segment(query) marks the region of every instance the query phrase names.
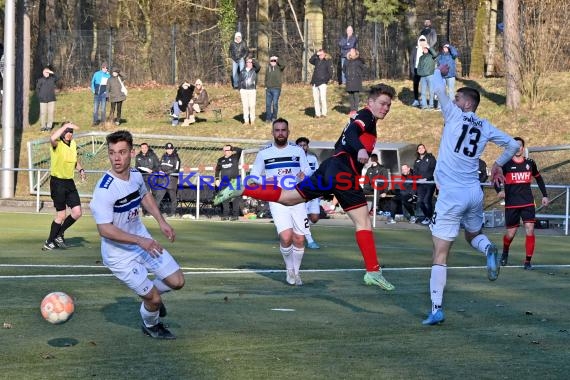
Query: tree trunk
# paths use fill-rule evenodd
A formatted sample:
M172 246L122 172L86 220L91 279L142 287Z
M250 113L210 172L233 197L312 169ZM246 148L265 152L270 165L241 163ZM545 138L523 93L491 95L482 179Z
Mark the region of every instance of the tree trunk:
M494 74L495 69L494 65L495 61L496 41L496 28L497 16L498 0L490 0L490 11L488 29L488 49L487 56L486 75L487 77L495 75Z
M506 71L505 69L506 81L506 105L508 109L514 110L520 107L521 98L520 85L521 78L519 66L521 64L520 55L519 18L519 4L518 0L504 0L504 24L505 22L504 48Z
M258 14L259 20L258 18L259 26L257 40L257 61L263 67L258 74L258 78L257 82L259 87L261 87L261 83L264 83L265 79L265 65L267 65L269 61L269 57L268 53L269 49L269 32L270 28L269 21L269 0L259 0Z
M140 10L143 17L144 29L143 45L140 52L141 54L140 60L142 63L144 75L142 80L147 81L152 80L153 77L150 59L150 53L152 44L153 28L152 20L150 14L151 13L150 4L151 0L138 0L138 5Z
M312 73L312 69L311 65L308 65L308 58L319 49L323 47L324 24L323 17L323 0L307 0L305 4L305 24L308 29L305 33L307 40L304 45L308 48L304 51L303 64L306 65L305 69L307 73L307 79L311 77Z

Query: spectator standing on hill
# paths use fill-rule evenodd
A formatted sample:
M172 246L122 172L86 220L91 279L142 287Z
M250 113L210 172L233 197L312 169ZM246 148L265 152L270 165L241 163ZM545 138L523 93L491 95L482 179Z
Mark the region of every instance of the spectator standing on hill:
M194 113L198 113L203 112L210 103L208 92L205 89L201 80L197 79L195 82L195 90L192 98L189 103L188 108L189 120L189 124L192 124L196 122L195 118Z
M139 152L135 158L135 166L137 170L141 173L148 192L150 192L154 195L155 191L154 186L151 187L149 183L149 178L152 173L156 173L159 171L160 161L155 152L151 149L147 143L141 143ZM144 216L148 215L148 211L143 208L143 214Z
M194 86L190 84L188 80L184 80L182 84L178 88L175 100L173 103L171 108L172 126L177 126L179 122L181 112L186 112L187 114L183 124L183 126L188 126L190 122L190 116L188 108L189 104L192 99L195 88Z
M283 70L285 69L285 62L279 59L279 57L274 55L270 57L270 61L265 74L266 100L266 111L265 118L267 123L271 123L278 118L279 102L279 98L281 93L282 85Z
M432 154L428 152L424 144L418 144L416 151L416 158L413 169L414 175L418 176L417 193L418 201L424 217L421 224L428 225L433 215L433 198L436 188L436 184L426 184L425 181L434 181L434 173L436 166L436 159Z
M40 106L40 131L50 131L53 127L55 108L56 97L55 93L56 87L56 82L60 79L54 73L50 67L47 66L42 69L42 77L39 78L36 83L36 93Z
M327 83L331 80L333 71L332 63L330 57L323 49L319 49L308 61L314 66L311 82L314 104L316 118L326 117L328 112L327 105Z
M444 77L447 72L447 66L443 65L434 71L435 91L441 104L444 123L438 156L438 161L434 175L440 191L433 219L430 225L433 243L433 257L429 287L429 292L432 306L427 318L421 322L425 325L435 325L444 321L445 317L442 306L447 277L447 260L452 244L459 234L460 224L464 224L466 241L475 249L486 256L488 280L495 281L498 277L500 268L497 247L482 233L483 215L483 195L478 176L479 159L489 141L503 148L503 153L493 162L492 177L494 182L505 182L501 167L517 152L518 144L514 139L494 126L487 120L479 118L475 113L480 101L480 95L477 90L467 87L460 88L453 101L446 95Z
M71 122L66 122L50 136L50 142L51 146L50 153L50 188L51 198L57 213L51 224L50 231L48 238L45 242L42 249L47 251L59 248L63 249L67 248L64 236L65 231L75 223L82 215L81 201L74 180L74 172L77 168L83 182L86 178L85 171L79 161L77 154L77 145L73 137L74 132L80 128ZM71 210L71 214L66 216L66 209L68 206Z
M246 43L242 39L242 35L240 32L236 32L233 40L230 44L229 50L229 54L232 61L232 83L234 89L239 89L239 80L241 72L245 69L245 60L248 53L248 48Z
M176 214L177 204L178 175L181 167L181 162L173 144L169 142L165 146L166 151L161 157L157 181L155 181L157 187L155 192L156 202L159 208L166 193L169 193L170 203L169 211L166 216L171 217Z
M120 124L122 113L122 105L124 100L125 102L127 95L127 90L124 84L119 68L113 67L112 71L112 75L108 82L108 90L110 105L110 112L108 120L118 126ZM116 115L114 114L116 109Z
M218 190L222 190L230 184L230 180L237 178L240 173L240 160L242 152L242 148L232 146L228 144L223 146L223 157L218 158L215 170L216 186ZM239 220L241 197L238 197L231 200L224 201L222 205L222 220L226 220L230 219L230 207L231 209L231 221Z
M93 125L97 126L103 121L104 123L106 116L106 104L108 96L107 89L107 83L110 77L108 70L108 66L106 62L102 62L100 71L95 72L92 77L91 84L91 90L94 96Z
M512 159L503 165L502 169L505 177L504 190L497 186L498 196L505 199L505 222L507 230L503 238L503 249L501 259L501 265L506 266L508 262L509 249L512 242L520 225L521 218L525 229L525 251L524 270L532 270L531 261L534 253L535 245L534 224L535 226L535 209L534 197L531 190L531 186L532 178L534 178L542 195L541 204L545 207L549 205L549 200L544 180L540 174L535 161L524 156L525 143L523 139L519 137L514 137L520 147Z
M363 60L360 57L359 51L354 48L348 52L346 60L343 67L343 75L345 75L346 80L345 82L350 104L350 117L354 116L359 108L360 96L359 94L362 90L362 84L366 67Z
M449 98L454 99L455 93L456 62L455 61L458 55L457 49L447 42L442 48L442 50L438 57L437 62L438 65L446 64L449 68L448 73L444 77L444 79L446 84L447 94Z
M437 56L437 52L431 47L422 47L423 52L419 59L417 72L420 77L420 108L426 110L426 109L433 110L435 107L435 100L434 87L432 83L436 60ZM427 100L427 93L429 90L429 107Z
M358 112L356 116L347 123L341 135L335 145L335 151L333 156L324 161L314 173L296 185L294 189L286 189L267 183L263 186L236 185L225 189L217 194L213 201L215 205L229 199L244 195L261 200L280 203L287 206L299 204L325 195L334 194L341 206L351 219L355 227L355 238L364 260L366 269L364 280L365 284L378 286L385 290L391 291L396 288L382 276L377 254L367 202L363 190L359 185L358 178L374 147L377 135L376 124L378 120L384 119L390 109L392 100L396 95L394 88L384 84L378 84L370 88L366 107ZM341 174L349 181L339 180Z
M432 25L432 23L430 19L426 19L425 21L424 19L424 26L420 32L420 36L421 35L425 36L427 40L428 46L432 47L436 47L437 45L437 33L435 29Z
M340 48L340 55L341 59L340 62L341 80L340 84L346 84L346 77L344 69L345 63L348 58L348 54L351 49L356 49L358 44L358 40L354 33L353 28L350 24L346 29L346 35L342 36L339 40L338 44Z
M138 208L141 203L157 221L161 231L172 243L175 239L175 231L164 219L152 197L145 187L141 174L136 170L131 168L131 158L134 153L132 135L127 131L118 131L106 136L111 167L96 184L90 206L101 240L101 253L104 265L120 280L141 298L140 313L142 321L142 333L156 339L175 339L175 337L160 320L168 314L161 295L169 291L181 289L185 283L184 275L178 264L168 251L157 241L153 239L141 220ZM154 275L154 279L148 279L149 272Z
M253 125L256 117L256 97L257 75L261 68L259 64L251 57L246 58L246 67L240 74L240 78L239 85L242 104L244 122L243 125Z
M410 56L410 74L412 78L413 82L413 90L414 100L412 104L413 107L420 107L420 97L419 86L421 77L418 73L419 58L423 55L423 47L427 46L427 40L425 36L420 36L417 41L416 46L412 50Z

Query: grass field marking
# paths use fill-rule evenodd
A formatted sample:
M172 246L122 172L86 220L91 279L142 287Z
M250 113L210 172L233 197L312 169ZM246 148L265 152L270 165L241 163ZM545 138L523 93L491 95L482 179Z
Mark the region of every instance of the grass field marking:
M234 269L212 268L206 268L209 270L204 270L204 268L180 268L186 271L184 275L200 275L223 274L252 274L275 273L286 273L285 269ZM0 280L5 279L16 279L47 278L71 278L94 277L112 277L113 273L106 273L104 274L65 274L59 275L55 274L21 275L10 275L0 276ZM334 269L310 269L300 270L304 273L333 272L361 272L365 269L345 268L338 268ZM381 270L390 272L403 271L424 271L431 270L431 266L429 267L384 268ZM554 264L552 265L534 265L533 268L540 269L546 269L551 268L555 269L570 268L570 264ZM465 270L478 269L476 270L486 269L486 266L457 266L455 267L448 267L448 269L461 270ZM79 268L83 267L98 268L106 268L102 266L80 266L67 265L63 266L55 265L45 265L41 267L54 267ZM0 264L0 267L17 267L20 265L10 264ZM523 268L522 264L517 266L508 266L502 268ZM22 265L19 267L28 267L31 265Z

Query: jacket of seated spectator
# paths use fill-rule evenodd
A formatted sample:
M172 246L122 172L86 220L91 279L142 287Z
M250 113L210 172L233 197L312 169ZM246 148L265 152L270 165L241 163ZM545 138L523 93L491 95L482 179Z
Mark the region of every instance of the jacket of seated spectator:
M194 96L193 103L199 105L201 110L204 110L210 103L209 97L207 91L204 89L198 93L195 93Z
M153 150L149 148L146 154L140 152L135 156L136 168L144 175L151 174L143 169L148 169L153 172L157 172L159 170L160 162L157 156Z
M184 89L182 85L179 86L176 97L176 102L181 101L182 104L179 104L179 107L182 112L185 112L189 103L192 99L193 94L195 87L194 85L190 84L188 88L189 89Z
M388 171L383 165L379 164L372 164L367 170L365 174L367 180L363 187L363 190L365 194L369 195L374 193L374 189L373 184L375 179L388 181ZM376 185L379 193L387 193L390 187L389 183L382 183L381 181Z

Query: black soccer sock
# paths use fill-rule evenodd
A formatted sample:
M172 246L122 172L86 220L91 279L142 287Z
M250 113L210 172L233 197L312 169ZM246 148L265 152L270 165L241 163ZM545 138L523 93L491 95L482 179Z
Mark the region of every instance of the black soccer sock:
M63 236L63 235L66 230L67 229L77 221L70 215L68 215L61 226L61 228L58 232L57 236Z
M48 239L48 242L53 242L56 237L57 235L58 237L59 232L62 227L62 224L60 224L54 221L53 220L51 225L50 232Z

